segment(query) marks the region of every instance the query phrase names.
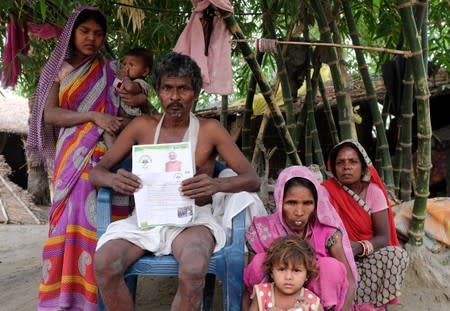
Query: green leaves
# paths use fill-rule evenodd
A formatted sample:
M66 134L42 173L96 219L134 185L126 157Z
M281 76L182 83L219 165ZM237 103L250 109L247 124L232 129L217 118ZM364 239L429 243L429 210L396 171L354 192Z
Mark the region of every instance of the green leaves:
M94 1L80 0L76 1L58 0L3 0L0 10L0 40L5 41L6 27L11 15L16 16L22 25L29 19L38 24L43 23L54 23L62 26L73 9L81 4L96 5L100 7L108 18L108 43L116 57L120 57L129 47L141 46L151 49L157 58L172 50L179 36L189 19L193 8L191 1L166 0L126 0L129 10L123 10L123 1ZM235 16L246 39L251 39L264 37L262 8L263 4L270 9L276 33L281 41L291 32L296 36L302 35L304 27L308 27L312 40L319 40L319 33L315 21L311 18L313 12L308 1L276 0L235 0L231 2L234 7ZM370 46L407 49L403 46L398 47L401 36L401 23L396 3L392 0L351 0L352 12L361 35L361 44ZM450 10L448 1L429 0L429 25L428 30L430 59L438 65L450 68L450 57L447 53L450 49ZM29 61L25 61L20 84L24 83L23 90L27 92L32 91L37 77L54 44L54 39L49 42L34 39L30 42L32 50ZM245 94L250 72L242 58L239 50L234 50L233 55L233 64L237 65L234 76L236 95ZM332 6L327 17L335 20L343 37L341 42L350 43L348 29L342 15L342 8ZM372 72L379 72L379 65L393 56L385 53L365 52ZM269 79L276 76L272 55L269 54L262 68ZM347 64L355 64L353 53L346 53ZM144 13L136 18L126 12L138 12ZM349 68L349 72L357 72L356 68ZM330 2L334 5L339 5L339 1ZM0 51L3 56L3 44ZM138 21L140 28L136 27ZM335 17L333 12L338 12Z
M46 1L42 0L40 0L40 8L43 22L44 21L46 20L46 13L47 9L46 5Z

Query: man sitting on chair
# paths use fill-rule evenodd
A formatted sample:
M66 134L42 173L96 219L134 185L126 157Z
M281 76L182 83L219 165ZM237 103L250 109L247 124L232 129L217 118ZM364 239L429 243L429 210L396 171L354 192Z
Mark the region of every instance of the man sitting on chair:
M145 115L135 118L121 133L112 147L90 173L89 179L95 185L109 187L120 193L131 195L142 186L138 176L120 168L115 174L109 170L129 153L133 145L141 144L173 143L190 140L196 165L196 176L183 181L180 190L183 195L195 200L196 206L195 217L188 227L161 226L143 230L138 228L136 215L110 224L105 234L99 239L94 264L96 279L104 302L108 310L133 310L133 302L123 278L125 270L148 250L156 255L173 254L179 264L179 285L170 310L198 310L201 301L205 278L212 253L223 247L226 239L224 230L215 220L211 212L212 195L218 192L258 191L260 184L255 171L224 128L214 119L196 118L190 109L197 100L202 86L200 67L188 56L172 52L162 58L155 70L153 83L164 112L162 115ZM217 154L225 161L228 167L236 172L238 176L219 178L212 178Z

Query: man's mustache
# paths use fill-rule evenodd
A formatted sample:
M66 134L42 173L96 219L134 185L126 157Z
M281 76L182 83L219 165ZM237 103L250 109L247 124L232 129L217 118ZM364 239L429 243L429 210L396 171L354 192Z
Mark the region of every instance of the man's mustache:
M175 102L173 103L169 103L167 107L168 108L182 108L185 106L180 102Z

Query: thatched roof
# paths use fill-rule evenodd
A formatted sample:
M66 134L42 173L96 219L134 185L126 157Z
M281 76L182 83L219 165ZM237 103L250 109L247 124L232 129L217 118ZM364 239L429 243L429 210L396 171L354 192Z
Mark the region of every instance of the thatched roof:
M429 88L432 97L433 96L443 94L450 94L450 80L449 73L445 70L440 70L434 77L428 80ZM354 104L360 102L367 101L367 97L364 85L362 80L355 80L350 82L350 95ZM383 78L381 76L372 78L373 85L379 101L383 103L386 91ZM228 113L230 115L235 115L244 111L245 98L244 98L229 104ZM327 97L328 101L333 105L337 104L333 85L331 80L328 80L325 84ZM196 114L203 117L215 117L220 113L221 107L217 107L200 111L196 111ZM255 112L255 107L265 106L265 101L261 94L255 95L253 106ZM283 103L281 93L275 97L277 103L283 111ZM316 96L316 102L321 102L320 96ZM304 94L300 94L301 101L304 101ZM265 110L257 109L261 111L258 114Z
M29 108L27 99L7 92L3 92L0 95L0 132L14 133L23 135L27 135L28 131L28 126Z

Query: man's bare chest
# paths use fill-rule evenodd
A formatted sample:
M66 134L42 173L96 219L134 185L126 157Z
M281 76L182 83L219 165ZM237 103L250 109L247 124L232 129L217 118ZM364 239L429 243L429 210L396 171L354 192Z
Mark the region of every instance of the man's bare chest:
M203 136L200 132L196 138L194 156L195 154L196 172L199 173L205 173L209 175L212 173L214 166L216 154L216 151L213 145ZM156 138L155 131L157 130L153 129L148 131L148 135L141 137L139 144L156 144L176 143L184 141L186 129L182 130L170 130L162 129ZM177 159L182 161L185 159ZM189 138L186 139L189 141Z

